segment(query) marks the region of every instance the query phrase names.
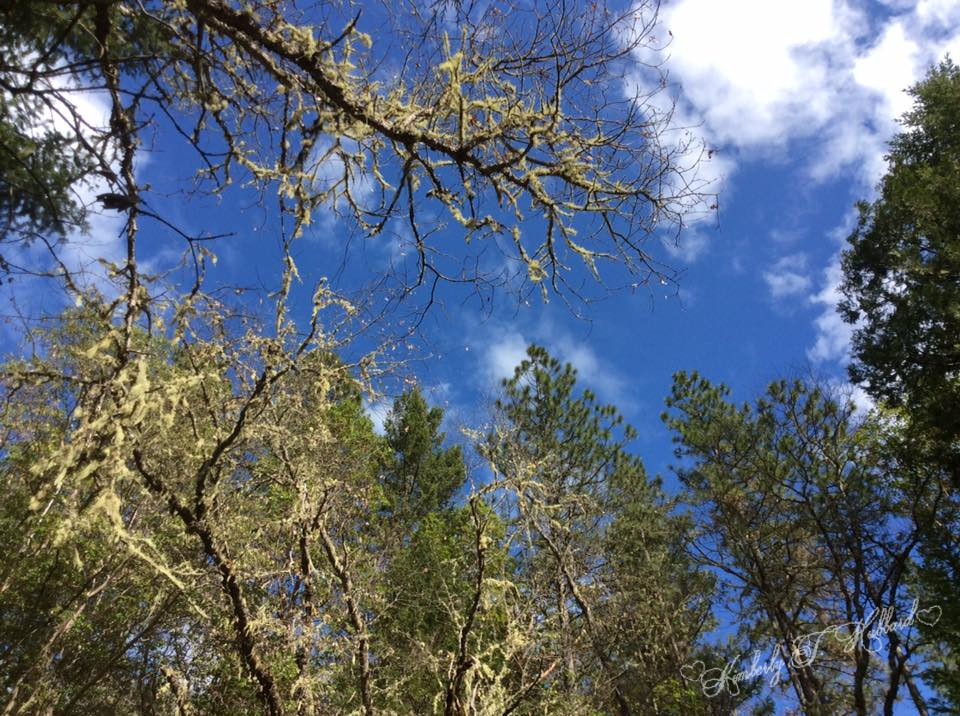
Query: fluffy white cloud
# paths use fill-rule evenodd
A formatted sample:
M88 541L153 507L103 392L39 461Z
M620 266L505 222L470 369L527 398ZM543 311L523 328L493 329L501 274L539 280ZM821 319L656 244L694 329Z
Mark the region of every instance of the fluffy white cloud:
M900 115L910 107L910 98L903 90L912 84L915 79L914 68L920 49L915 39L908 36L904 21L894 20L886 27L879 39L869 50L857 58L853 67L853 77L859 85L868 89L882 98L892 118Z
M703 118L708 135L717 143L744 146L784 142L790 132L824 122L830 113L829 97L823 95L823 71L835 48L848 44L847 33L830 0L811 0L801 3L771 2L767 0L738 0L726 2L711 0L683 0L666 5L662 23L672 34L673 40L668 49L671 77L680 83L685 101Z
M483 367L486 378L491 384L496 385L501 379L513 377L514 369L526 356L526 349L529 343L519 332L508 332L489 342L483 360Z
M807 273L807 256L801 252L782 257L768 270L762 274L764 280L768 287L772 298L777 299L804 293L811 287L811 281Z
M553 343L558 356L562 361L571 363L577 370L579 378L597 392L600 396L609 401L617 403L624 411L631 405L629 397L624 390L624 382L611 366L601 361L589 344L583 340L577 340L567 335L563 335L556 338Z
M928 26L937 25L944 27L960 27L960 5L954 0L921 0L916 7L916 16L921 23Z
M944 0L930 0L893 7L894 14L884 20L869 13L869 4L850 0L807 0L803 2L771 2L767 0L679 0L665 5L661 21L672 37L667 49L671 79L680 87L678 118L687 126L700 126L708 144L753 152L783 151L793 140L817 136L822 150L813 156L809 168L812 176L820 180L850 167L870 186L882 170L881 157L897 116L910 107L905 89L921 77L926 68L960 43L960 3Z
M807 351L808 358L815 363L827 361L838 361L845 362L849 356L852 327L843 320L836 309L841 297L839 287L842 277L842 272L838 256L828 266L824 272L824 278L821 289L809 298L810 302L822 308L814 323L817 335L814 345Z
M664 4L660 20L672 39L666 49L671 82L675 87L676 119L700 132L707 146L719 148L725 162L718 180L733 173L737 156L785 158L794 141L816 139L815 148L804 160L806 173L816 182L846 174L859 182L858 194L868 194L885 170L885 145L897 128L896 119L911 106L906 90L947 53L960 57L960 3L955 0L807 0L800 2L761 0L675 0ZM849 354L850 329L836 313L841 268L835 255L812 296L807 293L814 284L807 273L787 265L775 266L763 276L773 297L804 295L822 309L815 321L817 338L808 355L814 361L844 360ZM652 62L652 55L638 54L639 64ZM657 106L669 106L670 98L659 97ZM642 84L634 77L630 77L629 88ZM696 240L688 246L696 259Z
M845 363L849 359L853 327L846 323L837 311L837 307L842 297L839 287L842 281L841 257L838 250L823 271L819 289L808 298L810 303L818 307L820 311L814 322L816 333L815 343L807 352L808 359L815 363L832 361ZM857 222L857 213L851 210L845 217L842 223L831 232L829 238L836 246L842 246Z
M537 343L546 347L549 352L561 362L572 364L577 371L579 380L598 394L603 400L617 404L624 411L632 410L632 404L625 388L625 382L612 366L598 356L588 341L577 339L546 322L534 329L529 337L515 331L507 331L487 340L485 351L481 355L481 372L489 386L498 386L501 379L512 377L516 366L525 359L527 346L531 343Z

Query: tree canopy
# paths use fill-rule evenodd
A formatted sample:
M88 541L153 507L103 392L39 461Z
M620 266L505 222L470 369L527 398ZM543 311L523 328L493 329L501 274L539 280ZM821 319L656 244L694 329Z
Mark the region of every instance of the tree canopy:
M855 323L851 376L879 401L895 411L902 430L887 445L920 485L937 485L924 505L931 526L924 536L924 564L920 578L928 599L944 605L944 618L929 634L941 644L935 680L954 707L960 703L960 684L955 663L960 652L960 615L953 597L960 574L960 547L955 536L960 525L957 491L960 486L960 258L960 70L948 57L911 90L915 107L902 118L903 130L891 141L888 170L879 187L879 197L871 204L860 204L860 223L849 239L850 246L844 254L843 310L848 321Z
M860 204L860 223L849 239L850 248L844 253L844 312L849 321L858 325L853 339L854 359L851 376L885 404L903 408L912 425L934 439L940 460L954 471L955 484L960 485L960 347L960 218L960 69L948 58L910 91L916 104L902 119L904 130L891 142L888 171L880 185L880 196L871 204Z
M619 11L596 2L583 14L561 4L481 8L459 3L402 9L389 4L357 11L335 2L301 7L289 0L264 0L240 4L216 0L19 4L3 9L5 57L2 67L2 172L8 271L65 273L74 267L56 261L62 236L97 208L124 213L129 231L125 273L135 271L138 224L168 242L185 240L191 250L220 231L193 233L177 225L176 214L162 209L171 193L194 201L205 195L260 203L275 195L285 262L290 262L289 244L325 211L348 217L351 228L370 237L406 225L418 257L412 274L400 281L405 289L451 281L496 283L486 270L434 244L438 226L449 223L466 242L482 246L493 242L523 268L527 285L576 293L583 286L570 272L575 261L598 277L605 262L645 278L664 271L643 248L643 240L657 228L681 227L686 212L701 207L704 196L687 149L661 140L671 118L646 96L622 97L624 64L634 50L648 43L656 8L645 4ZM137 179L137 165L158 134L182 156L181 171L192 161L193 187L151 187ZM110 116L103 124L83 113L83 93L106 100ZM50 255L39 261L22 246L46 242ZM371 34L386 26L405 47ZM649 86L662 84L654 67ZM86 184L97 198L78 189Z
M677 445L676 491L647 473L624 415L579 383L576 369L532 345L489 406L482 428L456 425L413 378L384 380L397 348L449 283L471 286L483 300L501 287L563 299L588 298L589 286L670 278L644 243L705 209L696 145L672 139L672 113L657 97L666 76L652 61L630 97L623 77L655 43L656 4L478 3L300 3L293 0L39 0L0 8L0 269L4 283L32 277L57 297L17 353L0 363L0 537L7 551L0 572L0 700L4 713L314 714L768 714L787 699L812 716L839 712L891 714L906 699L921 713L956 705L957 563L956 453L958 69L948 60L915 89L917 104L891 148L891 169L874 204L864 206L844 264L847 317L860 322L853 373L881 402L868 415L810 380L776 381L750 404L734 405L725 389L693 374L677 373L665 418ZM296 243L332 216L345 252L353 235L409 234L413 261L364 278L363 290L339 290L335 270L305 271ZM256 290L218 280L215 252L245 227L230 216L241 206L257 207L278 261ZM782 680L731 677L767 639L782 659ZM107 213L122 247L78 264L78 246L94 251ZM163 146L187 178L144 171ZM380 431L369 407L399 383ZM483 257L491 246L518 269L519 283ZM889 629L882 650L866 628L880 613ZM172 248L182 249L185 269L157 265ZM413 314L375 331L410 300Z

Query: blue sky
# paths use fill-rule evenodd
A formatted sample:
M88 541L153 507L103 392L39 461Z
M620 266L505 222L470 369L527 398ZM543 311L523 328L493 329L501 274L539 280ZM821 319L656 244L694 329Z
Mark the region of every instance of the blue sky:
M654 286L616 293L585 310L590 320L579 320L556 301L519 306L504 300L503 310L485 318L469 303L465 310L454 300L432 319L430 349L436 359L417 366L417 379L469 423L479 399L494 394L496 382L522 357L524 344L535 340L578 368L581 376L605 401L616 403L641 432L637 445L651 472L664 471L671 458L669 439L658 418L674 370L694 370L731 386L737 399L749 399L775 378L812 371L827 378L844 381L850 330L835 313L840 251L854 222L853 202L870 196L884 170L885 144L897 129L896 118L911 106L905 90L947 52L960 58L960 2L890 2L673 0L662 7L660 36L670 81L670 96L658 101L676 101L675 119L717 152L699 168L719 195L719 213L690 226L676 245L666 238L654 253L682 271L678 288Z
M737 399L749 399L775 378L811 371L842 382L850 331L835 312L840 251L854 219L853 202L870 196L884 169L884 148L911 99L903 92L948 52L960 58L960 4L952 0L725 0L668 0L662 6L653 49L636 53L621 83L625 97L655 80L642 63L661 61L669 79L668 90L654 97L653 108L673 109L676 131L664 137L667 144L691 137L712 151L696 171L718 197L719 211L694 215L677 242L670 231L650 238L645 249L680 273L677 284L650 284L596 296L603 299L579 308L580 318L554 297L545 304L534 291L521 300L506 289L495 292L492 307L457 287L444 287L415 340L401 342L395 355L410 359L371 401L371 415L380 422L394 394L414 380L448 410L449 431L481 422L500 381L522 357L527 343L536 342L577 367L581 377L604 401L616 403L640 432L636 447L652 472L666 472L673 451L659 418L674 370L694 370L731 386ZM235 237L211 246L220 258L212 282L275 291L279 273L276 210L259 208L238 188L217 201L167 195L191 181L195 161L163 126L138 158L138 177L153 186L146 201L186 231L236 231ZM411 266L410 232L399 222L375 238L364 238L331 211L323 212L294 249L304 283L298 290L300 309L306 313L313 282L322 276L374 303L384 299L366 287L387 269ZM88 269L90 280L103 283L97 257L119 260L123 253L118 216L93 212L90 235L72 237L64 256L69 265ZM60 299L45 286L20 286L0 288L5 302L18 301L5 312L7 345L19 335L14 313L55 309ZM144 223L142 238L146 268L159 271L176 265L183 247L161 228ZM495 245L464 247L462 235L448 226L431 238L455 258L480 251L484 262L516 272L520 266ZM359 29L392 49L398 39L376 35L386 27L372 3L361 17ZM94 125L107 122L104 97L76 94L83 115ZM78 187L79 198L91 204L101 187ZM373 186L360 175L353 188L361 199ZM402 310L373 332L395 330ZM443 217L423 213L425 227Z

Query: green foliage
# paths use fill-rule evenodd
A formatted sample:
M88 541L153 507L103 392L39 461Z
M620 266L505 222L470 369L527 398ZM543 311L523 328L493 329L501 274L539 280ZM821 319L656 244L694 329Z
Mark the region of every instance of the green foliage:
M960 241L960 87L960 68L947 59L911 90L916 104L903 118L904 130L891 142L888 171L880 186L880 197L872 204L860 204L860 223L849 239L850 246L843 258L845 300L841 307L848 322L860 322L854 336L854 357L851 374L870 393L890 406L902 407L912 430L922 431L936 441L937 461L953 472L955 484L960 485L960 340Z
M44 242L53 263L15 268L6 247L0 270L49 270L79 307L55 317L36 351L0 369L0 544L0 695L7 713L168 713L721 714L748 706L770 714L756 684L712 699L680 669L696 661L721 665L771 638L784 643L825 625L863 620L879 606L903 612L915 591L944 608L938 629L900 637L884 663L858 641L850 652L824 645L818 670L794 663L791 682L806 713L891 711L904 691L921 708L915 665L922 649L947 710L956 705L958 639L956 509L948 479L957 480L958 329L960 72L947 60L918 87L877 202L865 206L844 261L847 318L860 321L853 375L896 410L858 422L847 405L802 382L777 382L753 405L733 406L724 388L678 374L667 420L677 435L687 512L681 513L628 447L635 434L615 408L578 389L574 370L533 346L496 404L493 427L475 442L491 471L468 472L462 447L445 447L441 413L415 391L400 396L380 438L362 409L378 364L376 350L348 366L345 338L361 314L317 277L310 320L295 326L286 299L299 276L290 246L319 208L332 209L370 236L407 221L419 254L414 284L486 279L461 267L445 272L430 235L445 218L466 238L507 238L531 287L560 291L575 260L594 273L605 259L646 278L653 269L639 241L703 198L656 136L666 128L638 102L606 104L605 82L620 82L619 64L647 35L642 3L619 24L601 2L572 14L553 4L515 5L479 18L459 2L448 6L466 31L454 39L436 30L438 14L385 19L416 38L401 78L383 80L384 48L335 5L300 10L293 2L196 0L5 3L0 16L0 208L4 241ZM235 181L258 197L279 196L283 258L269 322L213 298L203 285L209 253L151 208L133 170L142 146L157 131L196 158L197 192L218 195ZM85 227L78 189L103 183L102 207L127 212L124 261L104 267L115 294L109 301L77 285L59 253L63 235ZM138 218L154 220L189 244L197 285L160 292L138 267ZM705 645L716 586L740 608L742 632L727 646ZM76 95L97 87L110 104L107 127L84 126ZM361 171L371 190L363 201L354 192ZM343 173L318 183L332 165Z
M925 526L917 515L925 497L905 475L898 475L885 447L888 427L875 416L862 421L855 418L852 405L833 398L816 386L799 381L775 381L754 403L738 406L728 401L729 390L693 374L677 373L664 420L675 433L677 456L685 461L677 470L700 534L695 547L697 561L717 571L723 585L739 606L737 616L748 651L801 646L806 635L818 634L832 625L842 625L849 642L828 635L820 644L815 662L788 660L785 666L798 701L806 713L873 713L880 703L895 701L902 681L916 704L924 704L914 676L921 643L914 633L890 632L885 653L878 653L867 637L850 630L855 623L868 623L884 607L901 616L909 613L915 595L908 587L915 565L915 548Z
M508 584L511 577L510 561L505 549L505 529L495 515L483 508L484 565L478 563L476 523L468 506L427 513L393 562L383 584L389 593L388 604L380 623L384 662L378 670L379 680L400 684L384 707L396 713L433 713L439 711L438 688L444 684L450 656L457 654L462 624L462 615L469 614L478 576ZM506 622L509 617L502 597L495 590L487 599L478 622L471 630L471 650L481 654L497 647L506 636ZM505 666L495 652L486 655L487 668L499 670Z
M118 3L57 3L42 1L27 3L5 3L0 13L0 46L6 49L0 68L0 228L0 242L43 239L53 244L68 231L83 232L88 208L80 202L80 189L114 173L109 165L115 154L116 126L97 127L86 124L94 119L83 115L68 90L85 86L96 71L101 39L122 59L123 71L135 76L143 73L150 57L175 54L166 27L141 15L124 11Z
M30 131L28 120L43 110L37 105L0 96L0 211L3 217L2 235L4 239L13 235L32 235L50 231L60 234L65 233L68 226L80 226L83 220L83 212L74 199L71 189L90 169L84 165L81 153L69 137L53 132L37 137Z
M382 464L383 478L391 516L405 522L415 522L449 505L456 492L462 487L466 477L466 471L460 446L443 449L445 435L439 431L444 412L438 407L429 408L420 391L415 389L398 397L384 425L390 453Z
M923 554L924 560L919 577L920 590L927 602L941 605L943 615L936 624L925 630L927 638L933 643L930 654L932 662L926 675L938 693L934 710L939 713L955 713L960 704L960 679L957 675L960 670L960 606L956 600L957 586L960 582L960 551L955 540L943 539L944 533L957 536L960 520L954 511L949 520L944 519L937 525L936 532L924 545Z
M682 697L665 684L679 684L679 671L708 616L701 606L713 583L709 576L698 572L684 553L685 523L672 515L656 481L649 480L640 460L625 448L635 433L613 406L598 404L589 389L576 394L576 370L555 360L543 348L532 346L511 380L504 382L505 397L496 404L504 426L487 437L487 453L504 482L495 484L508 491L506 514L518 536L519 569L545 630L552 633L557 662L562 665L554 682L563 703L586 712L673 712Z
M948 57L911 90L915 106L902 118L903 130L891 143L888 170L879 187L881 196L872 204L860 204L860 221L843 259L845 299L841 307L848 322L860 322L854 336L854 359L849 372L871 395L896 410L902 429L887 445L920 487L927 486L928 498L921 506L929 524L923 536L923 567L918 581L926 601L943 605L943 620L927 634L939 644L931 677L947 699L947 710L960 708L960 679L956 665L960 648L960 617L955 598L960 551L955 535L960 524L956 492L960 484L960 304L960 102L960 70Z
M0 206L6 222L2 241L41 242L48 251L14 251L26 266L0 259L1 267L55 279L79 310L55 316L39 351L0 370L3 437L0 474L11 497L0 526L16 553L0 590L0 680L5 712L373 713L384 710L474 713L601 712L615 695L621 713L648 697L657 675L635 688L632 676L662 661L656 635L636 635L639 615L622 616L664 576L666 534L650 530L651 559L615 544L615 535L639 535L630 521L656 519L657 509L612 514L628 501L661 499L607 428L577 436L568 477L541 471L550 520L565 511L571 522L530 549L531 526L515 507L526 495L478 474L468 490L461 450L442 446L441 415L416 394L401 397L382 440L362 411L378 348L348 367L336 357L365 315L316 277L310 318L296 325L287 299L299 275L292 248L319 209L332 210L370 237L406 222L417 248L416 279L403 285L405 296L427 281L490 282L457 255L444 267L430 237L448 221L465 239L506 237L533 287L562 292L570 264L580 261L599 279L598 264L610 259L642 280L659 271L639 244L665 221L676 223L703 199L685 161L656 141L669 115L645 111L647 98L609 101L606 85L620 89L619 66L649 36L643 4L619 14L599 3L573 15L558 2L476 13L455 3L454 12L465 31L452 38L419 5L398 21L389 7L379 17L416 36L401 73L388 81L381 71L390 49L363 32L350 8L269 0L77 0L5 4L0 14ZM198 180L182 195L237 193L231 200L277 198L282 257L263 310L227 304L205 286L210 251L160 212L135 169L144 147L157 136L194 165ZM102 261L103 285L89 289L62 245L63 234L84 229L83 191L96 185L100 207L125 214L122 258ZM196 284L162 287L141 271L137 232L146 222L186 243ZM90 126L76 97L95 90L108 107L107 127ZM569 391L550 404L556 418L573 434L566 404ZM538 469L539 454L516 453L520 477ZM626 573L640 564L650 567L645 580ZM528 39L515 44L511 32L522 24ZM596 424L619 419L605 407ZM531 216L541 229L522 233Z
M0 588L4 692L12 710L51 709L125 713L192 709L200 713L311 712L544 712L568 705L577 712L601 712L615 702L619 711L673 703L677 668L698 636L704 614L686 609L687 598L707 584L688 569L679 545L684 525L670 517L658 489L613 434L622 421L613 409L573 396L574 376L568 367L560 384L541 374L541 394L500 406L514 418L511 442L496 442L494 453L537 481L540 497L531 505L515 483L494 479L459 499L466 473L460 450L443 447L442 414L415 392L401 397L381 439L364 413L361 388L322 342L298 355L257 331L228 339L195 316L195 334L179 345L135 329L128 349L108 310L89 307L66 314L34 358L4 367L4 444L0 475L9 497L0 513L0 530L13 551ZM552 464L537 440L551 434L567 447L563 465ZM553 427L533 430L538 415ZM544 353L541 364L559 370Z

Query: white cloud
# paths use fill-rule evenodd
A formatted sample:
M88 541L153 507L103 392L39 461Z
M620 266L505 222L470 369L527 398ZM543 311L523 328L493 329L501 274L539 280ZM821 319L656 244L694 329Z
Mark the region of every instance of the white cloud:
M508 330L489 340L482 356L482 373L489 386L499 386L500 380L514 376L514 368L525 359L528 345L533 342L542 345L559 361L572 364L582 385L591 389L604 401L617 404L621 410L629 412L636 403L627 395L626 382L608 362L600 358L587 340L575 338L564 331L556 329L549 323L542 323L528 337L515 330Z
M859 85L868 89L882 98L891 120L910 108L910 100L905 91L915 80L914 66L920 50L916 41L908 36L904 21L894 20L886 27L879 40L865 53L855 60L853 68L853 77Z
M526 358L526 349L530 342L517 332L507 332L498 339L491 341L488 345L484 357L484 371L488 381L492 384L497 385L501 379L513 377L516 366Z
M391 410L393 405L393 401L387 398L382 398L370 403L365 399L363 405L365 412L372 422L374 431L379 435L385 435L385 420Z
M938 25L944 27L955 27L960 26L960 5L954 0L922 0L916 6L916 16L925 26Z
M822 122L829 112L829 104L822 100L810 102L824 82L820 72L822 60L813 56L812 50L826 43L842 43L846 40L844 28L830 0L812 0L802 3L777 3L766 0L741 0L733 2L717 2L713 0L684 0L667 5L662 22L672 33L673 41L668 50L670 74L681 82L684 97L704 120L708 133L721 143L742 146L781 142L787 138L783 130Z
M806 292L811 287L811 280L806 273L807 267L807 255L800 253L783 256L768 270L762 274L763 278L767 285L773 299L777 299L792 296Z
M817 337L814 344L807 352L808 359L816 363L831 361L846 362L849 356L852 327L844 321L837 311L837 306L842 297L839 288L842 278L842 271L838 254L826 268L821 289L810 298L811 303L821 307L821 311L815 322Z
M804 237L805 232L801 229L793 229L775 228L770 231L770 238L774 243L782 246L786 246L797 243Z
M735 161L745 157L786 160L798 140L814 140L802 162L808 177L818 183L846 174L857 182L856 193L867 196L884 173L887 142L897 130L897 117L910 108L911 98L905 91L946 54L960 55L960 4L955 0L879 0L888 10L883 14L870 12L871 4L862 0L806 0L802 3L764 0L675 0L662 7L661 22L672 38L666 50L671 81L676 84L676 116L684 126L696 128L707 146L721 148L725 163L721 180L736 171ZM807 300L822 309L815 321L817 338L807 355L814 361L842 361L848 357L851 329L836 312L841 272L838 253L824 271L824 280ZM807 293L813 284L807 272L777 265L763 276L774 298ZM638 68L654 59L646 50L638 54ZM628 88L642 85L635 77L629 78ZM668 106L670 100L658 97L659 106ZM717 184L716 190L727 194L728 188Z
M918 3L897 3L891 18L870 18L854 0L809 0L789 3L766 0L678 0L664 6L661 21L673 38L666 50L671 78L680 88L676 118L683 126L698 127L708 146L720 146L752 155L784 152L793 140L816 137L821 150L808 159L808 170L813 179L824 180L850 168L868 188L880 177L886 141L895 129L895 118L910 106L904 90L918 80L926 69L952 48L960 48L960 4L952 0L924 0ZM637 59L649 63L653 58L646 49ZM726 156L725 174L735 169ZM629 87L638 86L637 77L631 77Z
M621 408L625 408L624 393L624 382L616 373L611 366L602 362L589 344L582 340L576 340L566 335L557 338L554 343L560 361L571 363L578 370L578 377L605 399L619 404Z
M875 407L875 402L872 397L867 394L865 390L861 387L844 380L834 379L829 382L830 387L835 391L836 396L853 404L855 413L857 415L863 416Z
M709 236L702 231L689 229L682 232L677 236L662 240L663 245L672 258L688 263L693 263L705 253L709 245Z

